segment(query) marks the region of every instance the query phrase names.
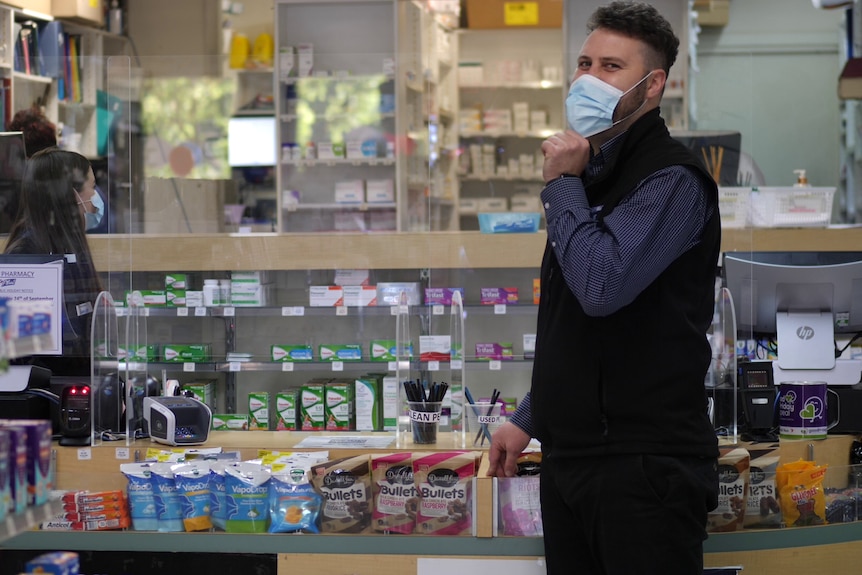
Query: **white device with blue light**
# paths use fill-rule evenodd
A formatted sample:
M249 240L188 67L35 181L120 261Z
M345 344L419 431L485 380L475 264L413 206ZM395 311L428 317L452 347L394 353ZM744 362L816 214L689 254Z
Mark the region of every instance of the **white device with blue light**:
M148 427L150 437L152 441L173 446L205 444L212 424L212 412L208 406L195 398L183 396L148 396L143 399L144 417Z

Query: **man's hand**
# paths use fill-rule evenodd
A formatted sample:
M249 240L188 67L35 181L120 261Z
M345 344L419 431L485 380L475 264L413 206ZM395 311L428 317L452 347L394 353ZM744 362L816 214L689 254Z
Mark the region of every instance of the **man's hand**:
M546 183L564 174L581 175L585 169L589 160L590 150L589 141L570 129L564 132L559 132L551 136L542 143L541 148L544 156L543 173L543 178Z
M530 442L530 436L511 422L506 422L493 434L489 454L489 465L488 476L505 477L515 477L517 459Z

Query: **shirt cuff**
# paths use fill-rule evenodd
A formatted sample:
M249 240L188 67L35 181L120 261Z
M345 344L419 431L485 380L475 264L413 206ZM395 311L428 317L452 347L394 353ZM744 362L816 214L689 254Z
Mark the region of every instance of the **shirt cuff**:
M532 421L531 398L529 391L518 406L514 414L511 416L510 421L517 427L526 433L531 437L535 437L533 431Z
M551 222L565 212L569 212L579 209L590 210L583 184L581 177L564 175L548 182L541 193L541 199L545 212L547 221Z

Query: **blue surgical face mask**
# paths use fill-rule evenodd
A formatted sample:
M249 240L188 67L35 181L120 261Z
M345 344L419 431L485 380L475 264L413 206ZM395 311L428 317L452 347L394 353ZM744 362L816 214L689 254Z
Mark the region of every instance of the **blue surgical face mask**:
M89 212L85 212L86 231L92 230L99 226L103 218L105 209L104 203L98 190L95 190L91 200L93 207L97 210L93 213Z
M566 108L567 120L570 128L582 136L588 138L610 128L616 124L625 120L637 111L616 122L613 121L613 114L621 99L644 81L653 72L650 72L628 90L624 92L592 75L584 74L578 77L572 84L566 100Z

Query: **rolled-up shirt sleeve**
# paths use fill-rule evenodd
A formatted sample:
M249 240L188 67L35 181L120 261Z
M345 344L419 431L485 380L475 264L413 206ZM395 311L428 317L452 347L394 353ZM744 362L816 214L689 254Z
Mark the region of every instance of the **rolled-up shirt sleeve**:
M531 406L531 394L528 392L518 406L515 412L510 419L512 423L531 437L535 437L533 430Z

